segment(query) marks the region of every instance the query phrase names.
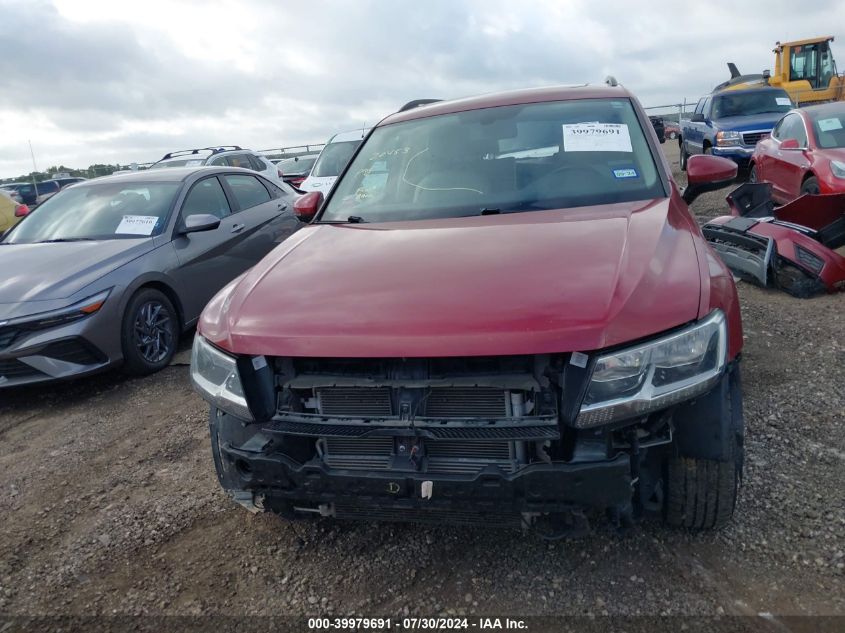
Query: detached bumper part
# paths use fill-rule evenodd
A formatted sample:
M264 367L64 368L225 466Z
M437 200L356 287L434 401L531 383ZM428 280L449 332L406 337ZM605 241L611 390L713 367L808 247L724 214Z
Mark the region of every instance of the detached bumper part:
M722 225L708 224L702 228L703 233L728 267L740 276L753 279L765 288L768 284L769 272L772 265L772 258L775 253L775 247L773 238L748 233L749 229L758 223L755 219L735 218Z

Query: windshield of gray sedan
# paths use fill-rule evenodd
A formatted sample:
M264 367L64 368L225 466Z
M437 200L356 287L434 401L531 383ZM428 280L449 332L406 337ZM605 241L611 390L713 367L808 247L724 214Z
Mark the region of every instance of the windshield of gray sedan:
M629 99L585 99L488 108L425 118L379 127L372 133L336 187L319 221L339 222L350 221L372 222L467 216L607 204L664 197L666 193L642 127Z
M140 238L158 235L164 230L170 210L181 183L147 183L138 181L130 183L106 183L69 188L52 197L24 218L4 239L3 243L34 243L41 242Z

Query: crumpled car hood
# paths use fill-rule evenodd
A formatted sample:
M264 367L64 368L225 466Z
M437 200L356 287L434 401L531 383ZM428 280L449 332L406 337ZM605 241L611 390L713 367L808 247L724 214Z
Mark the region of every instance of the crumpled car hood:
M211 301L201 317L200 332L217 345L234 353L316 357L406 357L531 354L597 349L642 338L694 320L698 316L701 279L692 230L678 209L671 211L669 198L650 201L571 209L399 223L314 225L299 231L234 284L224 289Z

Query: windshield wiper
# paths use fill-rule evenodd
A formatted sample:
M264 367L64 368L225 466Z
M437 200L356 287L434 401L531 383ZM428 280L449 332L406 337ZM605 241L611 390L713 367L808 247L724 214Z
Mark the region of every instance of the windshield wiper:
M480 215L492 215L499 214L501 213L501 209L497 208L482 208L480 212Z
M353 224L360 223L364 223L366 222L362 217L353 215L347 218L347 223Z
M84 237L77 237L73 238L58 238L33 242L34 243L54 243L65 242L88 241L96 241L96 238Z

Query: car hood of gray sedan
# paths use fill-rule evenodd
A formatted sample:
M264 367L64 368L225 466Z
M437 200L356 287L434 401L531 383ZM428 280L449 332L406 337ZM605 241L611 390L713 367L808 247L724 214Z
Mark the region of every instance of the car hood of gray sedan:
M153 238L136 239L116 239L112 240L44 243L0 244L0 304L55 300L69 297L110 272L155 248Z

